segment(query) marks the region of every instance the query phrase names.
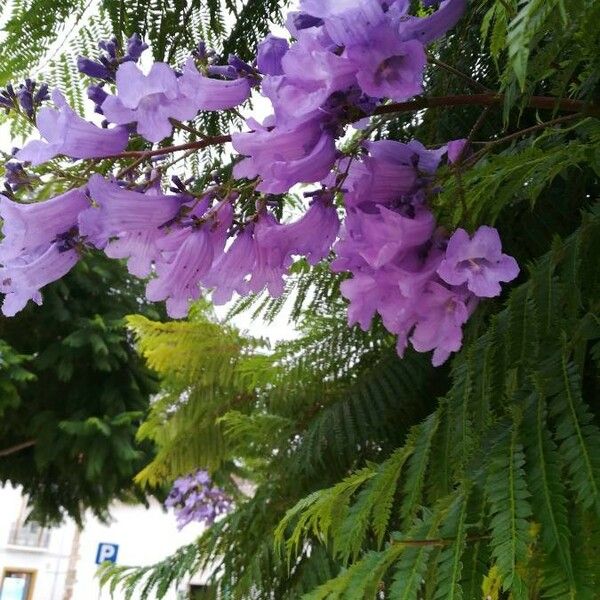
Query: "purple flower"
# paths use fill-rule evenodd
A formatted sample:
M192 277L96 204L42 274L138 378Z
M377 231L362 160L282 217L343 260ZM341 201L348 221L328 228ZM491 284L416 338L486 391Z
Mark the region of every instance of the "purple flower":
M300 7L303 11L315 17L322 18L328 34L335 43L340 46L346 46L350 44L368 42L371 28L380 24L386 17L380 0L302 0Z
M223 252L225 244L227 231L231 224L233 213L230 201L224 200L214 209L204 215L201 221L181 230L176 231L159 240L158 245L162 252L162 258L156 262L156 271L157 277L149 282L146 289L146 296L151 302L166 300L167 312L172 318L184 318L187 314L190 302L196 300L200 297L199 285L204 276L209 272L213 264L213 260Z
M243 296L249 292L248 278L253 270L256 259L256 251L253 233L254 227L251 223L236 237L229 249L216 260L211 270L202 280L204 287L215 288L212 295L213 304L222 305L230 301L234 292Z
M114 155L123 151L128 144L128 134L126 129L119 127L112 129L103 129L79 117L68 105L64 97L57 89L52 92L52 98L58 110L44 107L39 111L36 122L37 127L45 141L37 140L31 141L27 144L16 154L16 158L22 161L29 161L34 165L38 165L60 154L73 158L96 158Z
M280 237L282 245L287 244L289 255L305 255L310 265L315 265L329 254L332 245L335 240L340 227L340 223L336 208L333 203L333 195L326 193L318 193L314 201L304 215L295 222L282 225L274 235Z
M158 247L159 240L167 233L160 227L176 218L185 203L190 201L191 197L164 195L154 189L143 193L122 189L118 184L108 181L96 174L92 176L88 184L89 194L96 204L79 215L79 230L81 235L85 237L87 242L104 249L106 255L112 258L128 258L127 268L134 276L145 277L150 274L152 264L160 254Z
M289 49L289 44L287 40L270 34L258 45L257 60L257 66L260 72L266 75L279 75L283 74L282 59Z
M170 66L164 63L154 63L146 76L134 62L125 62L119 66L116 75L117 96L107 96L101 106L107 121L121 125L137 123L137 132L150 142L158 142L172 134L171 118L178 120L188 120L195 117L198 110L194 101L181 93L177 78Z
M407 20L402 21L400 25L400 32L402 39L418 39L422 44L426 44L439 38L445 34L449 29L453 28L463 15L467 4L466 0L444 0L440 5L438 10L426 17L422 18L413 17Z
M189 201L191 197L181 196L170 196L152 192L142 193L121 188L117 183L106 180L100 174L93 174L88 183L89 194L96 204L81 214L79 220L79 229L82 236L86 236L90 242L102 249L109 239L124 233L153 230L173 219L178 213L184 201Z
M240 78L232 80L225 80L206 77L198 72L193 59L189 58L184 67L182 76L179 80L180 92L191 101L196 110L208 110L212 111L232 108L241 104L250 97L251 87L247 78Z
M76 226L79 214L90 206L83 190L75 189L48 200L29 204L20 204L0 195L0 216L3 221L3 233L4 237L0 245L0 262L5 264L23 255L31 255L41 248L47 249L56 239Z
M516 278L520 272L516 260L512 257L502 253L501 241L497 230L491 227L481 226L475 233L471 240L466 230L458 229L452 236L448 244L445 257L438 269L438 273L445 282L457 286L466 283L469 290L479 297L497 297L501 292L500 282L509 282Z
M258 293L266 287L271 296L278 297L283 293L284 287L283 278L291 264L288 240L279 236L278 231L281 226L278 222L270 213L264 211L259 214L255 227L254 237L255 241L255 254L256 260L249 283L249 289L253 292Z
M461 293L432 281L428 286L421 298L417 308L419 318L412 335L410 339L413 346L418 352L427 352L434 349L432 362L435 367L444 363L452 353L460 349L462 342L462 326L470 317L469 299L467 294Z
M376 42L371 38L368 44L353 45L347 48L347 55L357 66L357 81L363 91L370 96L378 98L388 98L398 101L404 101L422 92L423 74L427 59L423 45L418 41L414 40L402 41L395 30L388 26L382 26L373 32Z
M459 139L448 142L447 146L447 150L448 162L452 164L456 162L465 158L467 150L468 140L466 139Z
M2 309L3 314L8 317L13 316L24 308L30 299L41 306L42 298L39 290L46 285L65 276L77 262L79 257L75 249L66 249L60 241L47 246L41 246L37 252L24 255L0 267L0 292L5 294Z
M361 235L357 250L361 257L373 268L379 268L397 258L400 254L422 245L429 240L435 227L435 220L432 214L426 209L417 210L414 214L404 214L379 205L376 212L370 214L359 212Z
M251 120L248 124L256 129L252 132L232 134L233 145L236 150L247 157L234 167L234 178L254 178L259 175L262 180L256 189L263 192L277 194L286 192L296 183L309 183L321 180L328 174L335 161L336 151L333 135L322 129L319 120L311 120L289 128L283 127L267 128Z
M202 522L210 526L217 517L230 511L233 503L231 498L221 489L212 483L210 475L204 470L187 476L179 478L174 482L173 487L165 502L166 508L174 508L179 529L194 521Z
M331 51L329 39L320 30L310 30L301 33L297 42L292 45L281 61L283 74L278 76L266 76L262 83L261 93L269 98L273 105L278 125L286 126L314 117L316 112L334 92L346 89L355 84L355 66L348 58Z

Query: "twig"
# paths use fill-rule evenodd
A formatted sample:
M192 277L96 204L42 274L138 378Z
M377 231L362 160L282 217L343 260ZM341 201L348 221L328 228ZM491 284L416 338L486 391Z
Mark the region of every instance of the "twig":
M448 64L435 58L431 57L428 59L431 63L451 73L460 78L464 81L471 87L476 90L480 92L489 93L493 92L483 84L477 81L465 73Z
M8 456L19 452L25 449L32 447L36 445L36 440L29 440L0 451L0 457Z
M149 158L146 152L132 163L117 173L116 179L121 179L131 172L146 160Z
M495 146L508 142L533 132L567 122L585 116L582 114L571 114L541 123L513 133L504 137L486 142L486 146L468 159L465 164L470 166L476 163Z
M435 546L443 546L450 545L457 540L453 538L441 538L437 539L409 540L392 540L392 543L412 547ZM467 541L477 541L488 540L492 536L486 535L475 536L467 537Z

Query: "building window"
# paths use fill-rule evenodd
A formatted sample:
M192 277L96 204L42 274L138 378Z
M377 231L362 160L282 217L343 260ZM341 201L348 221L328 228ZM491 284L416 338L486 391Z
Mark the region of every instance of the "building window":
M35 581L36 571L21 569L4 569L2 580L0 584L0 600L31 600Z
M20 519L12 524L9 535L8 545L35 548L48 548L50 536L50 531L34 521L24 522Z
M50 531L34 521L28 521L27 518L29 514L27 503L27 498L23 496L19 515L16 522L12 523L9 535L8 544L14 546L42 549L48 548L50 537Z

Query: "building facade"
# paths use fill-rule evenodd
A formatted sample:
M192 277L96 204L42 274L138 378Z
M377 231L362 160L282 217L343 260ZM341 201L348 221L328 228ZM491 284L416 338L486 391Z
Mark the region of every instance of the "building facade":
M199 524L192 524L178 532L173 514L164 511L156 501L152 501L150 507L115 504L111 509L112 521L105 525L89 514L81 531L70 519L57 528L45 529L34 523L27 523L26 500L18 489L6 486L0 490L0 600L110 600L109 590L101 590L96 576L97 563L105 559L115 560L117 564L142 566L152 564L168 556L180 546L191 542L203 531ZM166 600L190 599L190 590L205 591L202 575L180 588L169 590ZM125 594L118 592L113 596L114 600L122 600Z

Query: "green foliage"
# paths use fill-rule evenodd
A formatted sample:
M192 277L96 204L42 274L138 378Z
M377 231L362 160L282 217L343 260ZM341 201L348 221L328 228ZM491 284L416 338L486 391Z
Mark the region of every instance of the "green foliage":
M28 496L35 518L42 521L57 521L67 514L79 521L85 509L90 508L101 518L106 517L109 504L116 498L127 500L142 499L142 494L131 485L132 476L150 459L152 447L135 443L135 434L147 411L150 394L156 390L156 380L143 361L136 356L124 325L123 315L143 307L150 316L158 314L137 301L140 286L129 279L122 266L97 257L90 257L77 266L69 276L44 290L44 304L40 307L29 307L13 319L0 319L0 348L2 352L0 387L2 394L0 401L0 451L15 449L0 458L0 481L21 485Z

